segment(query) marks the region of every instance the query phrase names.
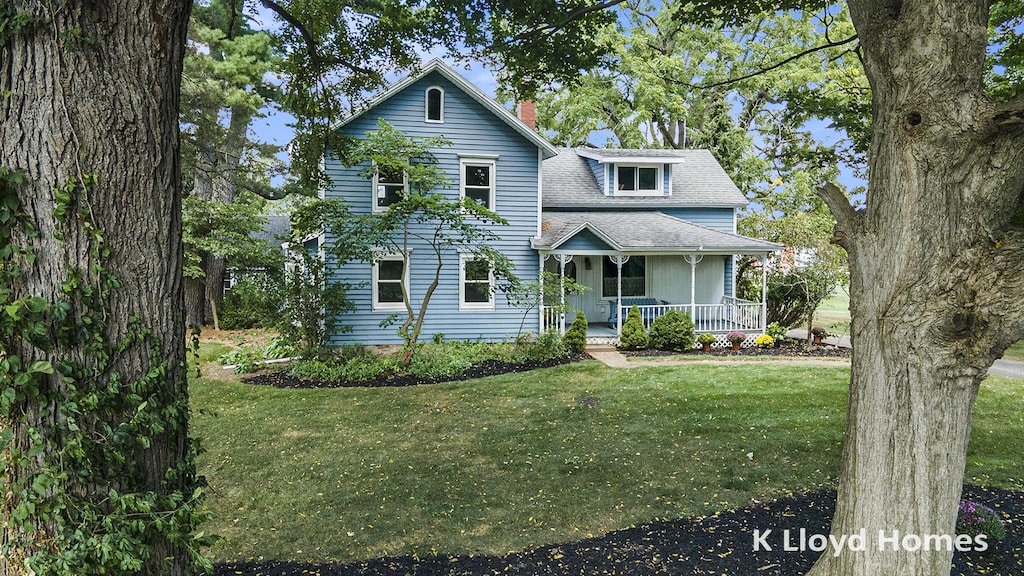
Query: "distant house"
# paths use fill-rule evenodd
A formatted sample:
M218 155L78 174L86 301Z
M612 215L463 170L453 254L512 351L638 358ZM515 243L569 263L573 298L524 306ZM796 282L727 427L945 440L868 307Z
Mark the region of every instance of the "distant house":
M518 118L443 63L435 61L396 84L336 127L350 137L363 137L382 118L407 135L422 137L444 135L453 145L435 152L439 164L451 175L451 197L470 196L500 214L510 225L494 227L502 238L495 246L511 259L521 280L538 279L542 270L564 274L591 289L570 301L588 320L592 339L615 340L628 307L639 304L646 323L673 307L690 313L701 331L723 332L739 329L755 334L764 331L764 302L746 302L735 297L734 262L738 254L765 258L782 246L736 234L736 212L748 202L709 152L700 150L632 150L555 148L534 130L532 106L523 105ZM511 307L501 292L493 290L487 268L465 254L451 253L425 322L424 335L440 333L450 339L501 340L518 334L525 311ZM401 310L401 283L405 281L413 303L420 299L433 272L430 253L413 246L407 271L400 255L380 255L375 263L333 263L333 280L360 286L349 293L358 309L341 319L352 331L335 336L334 343L400 343L394 329L379 327L382 320ZM343 198L355 213L382 211L408 186L401 175L360 176L360 167L346 168L329 153L324 162L332 183L321 195ZM563 330L569 320L544 307L528 312L527 331ZM320 246L334 239L321 235Z

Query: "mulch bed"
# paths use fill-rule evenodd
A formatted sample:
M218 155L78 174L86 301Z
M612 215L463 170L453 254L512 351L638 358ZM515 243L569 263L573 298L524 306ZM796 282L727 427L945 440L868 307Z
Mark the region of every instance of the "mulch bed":
M686 519L656 522L582 541L541 547L533 550L501 556L473 556L389 557L348 564L309 564L298 562L250 562L217 564L213 573L217 576L239 575L246 576L402 576L415 574L424 576L571 575L718 575L741 576L796 576L805 574L819 554L812 551L785 551L783 544L784 531L789 530L795 544L801 528L808 534L827 534L835 501L835 490L826 488L819 490L698 519ZM992 488L966 486L963 497L984 504L1001 512L1006 522L1007 538L983 552L974 551L955 554L952 576L1024 574L1024 556L1021 551L1024 540L1024 493ZM754 551L754 530L769 530L773 533L764 539L774 549Z
M372 381L324 381L291 376L285 371L266 371L242 378L243 382L260 385L266 385L282 388L304 388L377 387L396 387L453 382L511 373L515 373L566 364L592 358L588 353L539 362L529 362L513 363L496 360L492 360L481 363L458 375L435 377L423 377L406 374L394 374Z
M627 351L621 351L622 354L631 357L646 357L675 356L680 355L692 357L720 357L724 358L773 356L786 357L831 358L850 358L852 354L852 349L825 345L816 345L808 347L803 343L788 342L772 348L747 347L735 352L731 347L712 347L708 353L698 350L683 353L653 350Z

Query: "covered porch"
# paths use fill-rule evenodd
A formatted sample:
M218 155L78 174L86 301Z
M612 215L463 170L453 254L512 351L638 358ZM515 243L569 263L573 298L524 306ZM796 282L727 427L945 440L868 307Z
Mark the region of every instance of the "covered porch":
M542 270L560 279L561 286L546 295L539 320L541 332L553 329L563 332L578 314L583 314L588 321L588 340L594 343L616 343L622 324L631 307L636 306L648 330L656 318L673 309L689 314L699 333L710 333L722 336L732 331L743 331L751 341L764 331L766 313L764 272L767 255L780 249L776 244L718 231L659 213L596 213L546 214L553 227L533 244L540 254ZM736 297L735 262L739 255L754 256L762 263L761 299L758 303ZM568 280L585 288L581 293L566 293L564 286Z

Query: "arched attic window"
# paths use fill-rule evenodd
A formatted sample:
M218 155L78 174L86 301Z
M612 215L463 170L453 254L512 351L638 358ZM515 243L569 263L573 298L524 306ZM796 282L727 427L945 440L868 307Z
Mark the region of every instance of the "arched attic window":
M441 123L444 121L444 90L437 86L432 86L426 89L425 98L425 121Z

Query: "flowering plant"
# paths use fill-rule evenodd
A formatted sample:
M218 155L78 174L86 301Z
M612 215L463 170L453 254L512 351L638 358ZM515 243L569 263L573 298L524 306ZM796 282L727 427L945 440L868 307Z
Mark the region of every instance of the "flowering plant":
M763 348L770 348L774 347L775 342L773 337L767 334L764 334L757 336L754 343L756 347Z
M962 500L959 505L956 529L956 534L964 534L973 537L983 534L993 541L1002 541L1006 535L1005 528L998 512L982 504L968 500Z
M743 342L746 338L746 334L738 331L734 331L729 333L725 336L727 340L732 343L739 343Z
M717 337L712 334L708 333L701 333L697 338L698 342L702 344L712 344L717 341Z
M820 337L826 337L828 334L825 328L821 327L813 327L811 330L812 335Z

